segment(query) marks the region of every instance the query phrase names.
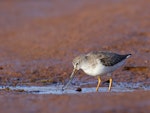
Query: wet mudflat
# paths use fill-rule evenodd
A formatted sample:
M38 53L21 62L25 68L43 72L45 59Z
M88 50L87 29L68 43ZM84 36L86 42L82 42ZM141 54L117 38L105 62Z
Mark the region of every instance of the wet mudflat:
M14 92L12 91L17 92L22 92L28 94L54 94L58 95L67 94L78 94L93 93L91 92L95 93L96 92L96 88L97 87L92 87L94 84L94 82L92 83L86 82L88 83L81 83L80 86L77 86L71 85L64 89L63 88L62 89L63 85L55 84L39 86L24 86L26 85L22 86L0 86L0 90L5 91ZM121 82L119 83L113 83L113 88L112 86L111 92L121 93L122 92L127 92L144 91L150 91L150 85L146 85L142 82L134 83ZM104 86L107 86L107 87L100 87L99 91L97 92L108 92L108 88L108 84ZM91 83L91 86L90 85ZM96 83L95 85L96 86Z
M149 96L150 92L148 91L138 91L140 92L114 93L96 93L68 95L47 95L21 94L9 94L1 92L0 98L2 104L3 103L0 107L2 112L9 113L9 112L16 113L21 113L19 112L26 113L32 112L39 113L57 112L62 113L79 112L79 113L84 112L90 113L91 112L104 112L108 113L110 112L117 113L121 112L125 113L127 112L132 113L136 112L141 113L145 113L150 110L149 109L149 101L147 97Z
M68 1L63 1L40 1L36 2L32 1L1 1L0 4L0 80L0 112L5 113L47 113L51 112L68 113L72 112L87 113L95 112L130 113L147 113L150 109L149 105L150 105L150 57L150 13L149 0L116 0L110 1L104 0L96 1L98 0ZM61 88L64 83L68 80L73 68L71 62L74 57L82 53L86 53L94 50L111 51L121 53L119 54L131 53L132 56L123 67L112 74L113 81L113 87L112 91L108 93L107 90L108 84L104 82L108 80L107 76L102 77L103 83L98 93L94 91L97 83L96 78L88 76L81 71L78 72L72 86L62 93ZM75 91L78 87L82 90Z

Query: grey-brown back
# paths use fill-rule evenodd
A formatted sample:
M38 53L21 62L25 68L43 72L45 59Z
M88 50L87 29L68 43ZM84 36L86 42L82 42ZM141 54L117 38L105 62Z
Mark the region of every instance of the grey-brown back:
M90 54L95 54L95 57L96 55L99 60L100 58L101 63L106 66L112 66L124 60L130 56L132 54L120 55L116 53L108 52L103 52L99 51L97 52L93 52Z

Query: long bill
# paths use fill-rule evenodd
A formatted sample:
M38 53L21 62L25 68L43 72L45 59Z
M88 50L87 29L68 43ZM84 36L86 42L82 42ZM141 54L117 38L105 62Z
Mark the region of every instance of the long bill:
M70 79L69 80L62 88L62 90L66 89L73 79L74 78L74 74L78 71L74 68L72 74L70 75Z

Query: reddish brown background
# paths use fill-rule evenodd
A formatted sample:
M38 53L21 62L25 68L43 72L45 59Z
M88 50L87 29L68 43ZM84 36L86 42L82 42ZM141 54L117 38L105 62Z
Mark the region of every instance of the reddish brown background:
M64 84L64 80L68 78L72 70L72 66L71 62L74 57L82 53L98 50L104 50L116 52L123 54L125 53L129 53L133 54L126 64L126 66L133 67L124 71L121 69L115 72L113 76L114 81L119 82L142 82L149 86L150 82L150 74L149 67L150 63L149 59L150 53L150 4L149 0L100 0L96 0L68 1L70 0L58 1L12 1L0 1L0 85L45 85L58 82ZM96 93L73 95L35 95L10 91L0 90L0 112L5 113L28 113L65 112L63 113L78 112L84 112L88 113L95 112L132 112L130 113L139 112L148 112L150 103L150 91L141 91L129 93ZM87 76L82 72L80 72L77 77L80 81L81 78L85 79ZM94 78L90 78L91 80L95 80Z

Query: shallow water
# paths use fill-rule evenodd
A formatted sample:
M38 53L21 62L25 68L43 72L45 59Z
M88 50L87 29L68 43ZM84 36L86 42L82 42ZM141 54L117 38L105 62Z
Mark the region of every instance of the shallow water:
M81 91L77 91L77 87L75 86L70 86L64 90L62 90L62 86L64 85L49 85L45 86L4 86L6 87L0 86L0 90L1 89L9 88L11 90L23 90L23 92L25 92L35 94L71 94L84 93L88 93L95 92L96 88L95 90L96 87L85 87L81 88ZM111 92L131 92L139 90L150 90L150 86L146 86L142 83L132 83L123 82L119 83L113 83L113 88L112 86ZM108 87L100 87L99 90L99 92L108 92ZM84 84L85 86L85 83Z

